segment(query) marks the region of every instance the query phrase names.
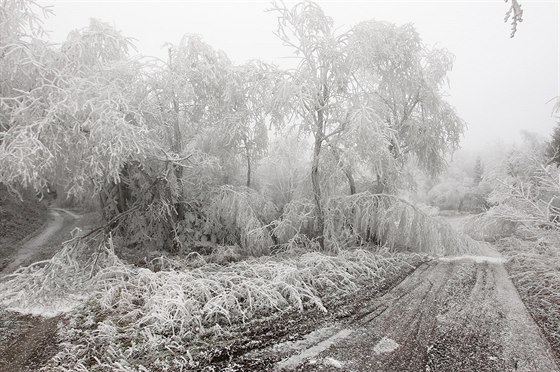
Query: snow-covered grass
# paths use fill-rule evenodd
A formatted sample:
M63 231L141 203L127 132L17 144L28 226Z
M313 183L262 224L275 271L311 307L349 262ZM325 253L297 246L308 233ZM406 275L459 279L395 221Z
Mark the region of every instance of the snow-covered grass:
M0 304L8 309L24 313L47 316L55 316L70 311L87 299L100 283L122 277L129 270L115 255L112 248L112 239L108 244L91 241L78 241L74 240L67 243L52 259L36 262L0 279Z
M179 260L161 258L152 262L152 268L139 268L123 262L113 253L110 239L107 244L80 241L68 243L52 260L21 269L0 284L0 301L4 306L21 311L52 315L74 308L63 334L65 342L60 353L51 361L49 368L75 370L97 370L162 369L178 370L195 366L204 355L200 351L209 339L216 339L232 325L242 324L258 317L264 317L292 310L317 309L324 312L323 297L356 291L363 281L380 280L390 273L403 268L411 256L359 250L342 251L335 255L328 255L316 252L286 252L279 256L254 258L223 266L212 263L201 263L202 257Z

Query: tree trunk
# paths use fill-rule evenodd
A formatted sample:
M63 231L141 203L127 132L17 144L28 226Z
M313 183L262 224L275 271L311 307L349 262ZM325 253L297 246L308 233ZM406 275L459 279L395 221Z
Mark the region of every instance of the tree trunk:
M313 154L313 158L311 176L312 185L316 210L317 226L318 239L321 249L324 249L324 217L321 202L321 191L319 175L319 159L322 143L322 133L316 133L316 138L314 143Z
M385 189L385 187L382 178L378 173L376 176L377 183L376 181L375 193L384 193Z
M324 116L323 109L319 108L317 111L317 127L313 149L313 157L311 177L313 191L316 210L318 241L321 249L324 250L325 246L324 241L324 228L325 224L324 219L324 214L322 208L321 193L321 189L319 175L319 161L322 144L324 140Z
M119 213L122 213L128 210L128 201L130 197L129 193L130 194L127 183L126 183L129 177L129 172L128 165L129 164L125 163L122 168L120 172L120 180L118 184L116 184L117 189L118 193L117 206Z
M184 206L182 202L183 197L183 166L175 164L173 166L176 179L179 187L178 200L175 204L175 208L177 213L177 218L179 221L184 219L185 215L185 210ZM176 116L174 122L174 151L177 155L181 154L182 150L182 146L181 133L179 123L179 117L178 106L176 101L174 98L173 103Z
M341 165L341 168L348 180L350 192L350 195L354 195L356 192L355 180L354 179L351 168L346 166L345 165L342 161L340 153L340 150L335 147L331 145L330 147L334 156L339 164ZM326 143L330 145L328 142Z
M250 151L249 149L246 141L244 141L244 143L246 151L247 171L247 173L246 186L249 187L251 186L251 162Z
M354 195L356 192L356 187L354 178L351 170L346 168L344 172L348 180L349 184L350 191L350 195Z
M174 115L173 128L174 132L173 151L179 156L182 152L182 135L180 127L179 116L180 112L179 105L177 101L174 93L173 92L172 106L173 105ZM179 187L178 200L175 204L175 208L177 213L177 220L184 220L185 216L185 208L183 202L183 167L179 165L173 165L174 169L175 176ZM168 50L169 56L169 65L172 69L172 58L171 49Z
M319 163L322 144L325 140L325 109L325 105L328 100L328 88L324 83L320 94L319 105L315 108L316 112L316 122L317 128L315 132L315 139L313 149L313 157L311 177L313 191L316 210L317 233L317 237L321 250L325 249L324 233L325 225L325 219L322 207L321 188L319 174Z

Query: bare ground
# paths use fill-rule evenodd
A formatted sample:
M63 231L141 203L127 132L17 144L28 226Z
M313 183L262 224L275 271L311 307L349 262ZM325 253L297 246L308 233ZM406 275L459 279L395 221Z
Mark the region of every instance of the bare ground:
M3 310L0 310L0 371L5 372L28 371L36 371L48 361L58 350L58 346L57 327L60 317L48 318L20 314Z

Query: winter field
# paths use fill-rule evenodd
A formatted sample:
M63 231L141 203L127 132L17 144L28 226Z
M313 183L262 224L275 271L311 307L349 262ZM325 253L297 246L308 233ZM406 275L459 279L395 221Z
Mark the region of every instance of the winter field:
M58 10L30 0L6 0L0 10L0 371L560 371L560 125L547 136L525 130L515 143L490 146L482 150L460 149L468 125L448 98L455 56L447 49L425 43L414 25L366 19L341 28L323 9L321 3L262 3L273 17L272 30L294 63L289 68L256 59L241 65L205 41L203 35L187 34L176 44L166 44L164 58L139 55L134 41L110 23L96 18L58 44L50 40L44 21ZM513 38L524 14L520 4L515 0L501 4ZM546 109L558 115L557 97Z

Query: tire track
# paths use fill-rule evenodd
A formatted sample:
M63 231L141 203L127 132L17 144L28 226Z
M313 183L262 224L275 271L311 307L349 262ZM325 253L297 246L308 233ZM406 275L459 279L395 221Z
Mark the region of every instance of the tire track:
M363 305L363 309L344 326L353 331L349 337L338 340L316 356L312 362L305 362L295 369L303 371L323 370L384 371L492 371L504 370L525 371L560 371L550 351L550 347L529 315L507 275L503 266L499 261L485 261L479 257L471 259L433 261L422 265L384 296Z

